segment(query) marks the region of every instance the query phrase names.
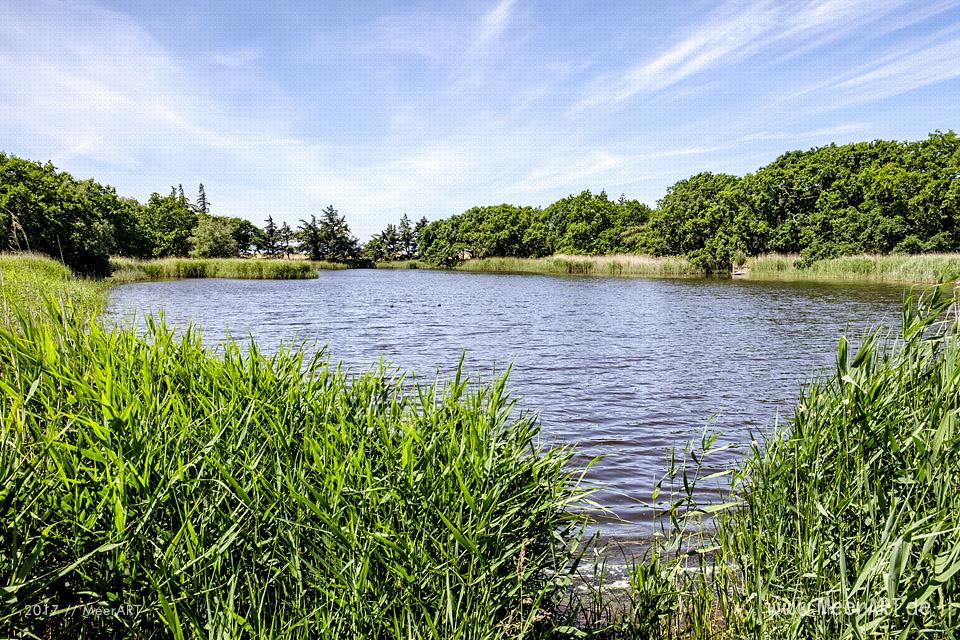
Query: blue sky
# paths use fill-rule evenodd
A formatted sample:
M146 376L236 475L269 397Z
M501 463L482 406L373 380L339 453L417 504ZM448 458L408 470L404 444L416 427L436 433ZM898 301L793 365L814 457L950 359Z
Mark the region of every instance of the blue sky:
M94 177L139 200L181 182L190 194L203 181L216 214L245 216L259 223L269 214L292 223L333 203L362 240L405 213L432 219L458 213L474 205L501 203L544 205L583 188L636 198L653 205L671 183L703 170L743 174L767 163L786 150L875 138L917 139L934 130L960 129L960 1L828 0L785 2L618 2L499 0L455 3L317 2L221 2L49 3L13 0L0 5L0 149L36 160L48 160L79 177Z

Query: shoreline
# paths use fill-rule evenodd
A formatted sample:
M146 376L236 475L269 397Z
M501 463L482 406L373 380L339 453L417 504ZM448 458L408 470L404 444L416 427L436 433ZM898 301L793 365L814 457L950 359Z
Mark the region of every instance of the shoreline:
M754 281L792 281L845 283L936 284L941 278L960 274L960 254L913 254L859 255L819 260L802 267L800 255L770 254L749 258L738 273L708 273L683 258L634 255L575 256L559 255L543 258L488 258L472 259L450 268L439 267L415 260L377 263L377 269L419 269L484 273L596 276L603 277L733 278Z

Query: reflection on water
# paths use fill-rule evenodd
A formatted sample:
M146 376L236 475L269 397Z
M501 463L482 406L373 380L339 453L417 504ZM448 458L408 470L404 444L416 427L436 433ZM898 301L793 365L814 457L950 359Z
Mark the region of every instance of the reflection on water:
M512 364L510 386L522 409L539 412L546 441L578 444L581 461L604 455L590 476L604 486L595 498L616 514L601 526L606 535L627 540L649 534L642 501L649 500L651 486L666 467L666 450L698 437L710 419L724 442L748 442L752 433L769 431L779 414L788 418L801 385L833 364L837 337L846 329L851 337L881 322L896 324L905 290L896 286L758 282L718 279L627 279L375 270L323 271L315 281L188 280L124 285L111 290L108 312L116 320L163 311L169 324L182 328L192 321L202 326L204 339L213 346L228 334L241 339L251 334L265 351L302 340L328 346L333 357L363 370L382 357L393 366L416 372L421 379L449 375L466 349L465 368L487 379ZM733 463L730 453L720 464Z

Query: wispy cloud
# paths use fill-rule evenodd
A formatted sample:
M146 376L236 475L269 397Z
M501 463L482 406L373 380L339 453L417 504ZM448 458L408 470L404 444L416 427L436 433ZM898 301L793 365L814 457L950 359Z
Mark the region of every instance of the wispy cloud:
M260 49L253 47L244 47L227 51L215 52L212 56L213 61L218 65L235 68L260 60L262 53Z
M873 61L815 84L784 98L782 102L795 104L804 98L811 104L807 107L819 112L882 100L917 89L960 77L960 28L950 27L925 37L918 41L912 41L895 48L892 52Z
M697 16L664 35L655 31L639 45L627 18L651 14L620 3L606 34L576 33L576 10L556 19L533 0L486 0L470 9L439 4L406 11L352 13L346 22L322 22L294 30L281 44L259 33L255 42L272 53L264 57L247 36L222 39L218 49L180 48L144 26L155 21L91 4L39 4L14 0L0 6L0 129L6 150L40 160L51 158L66 169L118 185L119 192L142 198L177 183L204 183L218 213L295 222L330 202L342 210L360 237L378 231L401 213L444 217L482 203L544 204L586 188L655 201L672 182L703 170L743 173L771 160L784 150L846 138L879 137L913 115L868 105L915 88L943 83L960 76L960 20L938 32L923 27L960 0L942 0L922 11L896 0L871 0L869 19L866 0L727 1L709 14ZM947 109L912 127L955 127ZM947 103L957 92L949 87L936 94ZM796 52L836 41L811 55ZM644 54L625 55L631 47L649 47ZM886 28L897 37L876 37Z
M776 15L770 6L759 5L731 12L728 8L718 12L705 21L705 25L687 36L681 41L653 59L633 67L619 74L603 74L593 81L580 101L574 105L574 111L607 105L617 105L640 93L654 93L679 82L720 62L742 57L757 47L761 35L766 32L775 21Z
M485 14L483 16L480 22L480 27L474 40L474 48L478 48L499 38L510 25L511 13L517 0L500 0L496 5Z
M884 16L904 4L903 0L814 0L803 2L729 2L703 18L700 26L692 30L677 43L650 59L618 73L604 73L594 79L571 109L571 113L599 107L617 106L638 95L654 95L693 76L717 68L729 68L763 51L786 48L792 51L800 48L819 47ZM867 20L857 19L869 15Z

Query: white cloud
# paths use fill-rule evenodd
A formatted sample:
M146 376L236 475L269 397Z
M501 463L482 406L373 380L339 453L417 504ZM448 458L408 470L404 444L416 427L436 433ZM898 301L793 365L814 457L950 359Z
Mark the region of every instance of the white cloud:
M480 27L475 39L474 46L480 46L489 42L494 41L500 37L509 26L511 17L511 13L516 0L501 0L481 18Z
M0 8L0 105L0 131L9 150L38 160L53 159L65 169L115 185L122 194L142 197L181 182L188 189L203 181L217 213L296 222L332 202L346 215L355 233L363 239L403 213L444 217L482 203L543 204L585 188L615 192L641 181L648 202L661 195L666 184L700 170L755 169L754 161L792 144L873 130L862 115L843 116L847 124L811 123L785 111L748 114L733 123L726 113L698 121L683 117L684 104L704 96L670 100L694 84L674 85L761 52L775 38L787 44L841 33L853 19L844 3L794 3L795 17L776 3L726 4L706 23L634 67L600 77L582 97L574 89L593 67L553 57L544 62L518 43L520 5L504 0L479 13L456 17L417 13L377 19L342 41L328 38L328 49L309 54L360 78L366 90L363 124L384 131L382 136L359 134L339 145L333 126L295 128L316 113L302 96L286 94L255 75L259 50L242 48L180 59L129 15L88 6ZM958 42L945 33L902 48L815 88L840 101L859 99L953 76ZM621 104L636 96L653 96L648 107L668 123L560 116L573 100L588 108ZM217 94L222 73L210 64L225 64L251 97L271 93L271 101L253 100L242 108ZM409 78L422 83L424 90L409 90ZM811 15L798 16L801 7L815 7ZM324 75L328 68L298 69Z
M702 19L702 26L694 29L676 44L649 60L614 74L606 73L594 78L570 113L601 107L617 106L638 95L654 95L693 76L717 68L729 68L746 59L776 47L788 47L787 58L802 49L822 46L872 22L879 21L904 4L904 0L808 0L804 2L775 2L765 0L756 2L728 2ZM902 26L910 23L902 20L898 23Z
M850 71L842 73L783 98L781 103L794 104L805 99L813 103L812 109L820 112L882 100L927 86L960 77L960 28L952 27L900 46L888 54Z
M212 54L212 58L215 63L219 65L234 68L240 67L258 60L262 57L262 53L260 49L253 47L244 47L227 51L216 52Z
M722 61L727 62L745 55L757 47L760 38L775 22L777 17L768 5L760 4L731 12L729 8L723 8L706 20L704 26L694 31L678 43L653 59L616 74L603 74L592 82L586 93L574 107L574 111L619 104L640 93L656 93Z

